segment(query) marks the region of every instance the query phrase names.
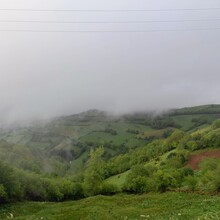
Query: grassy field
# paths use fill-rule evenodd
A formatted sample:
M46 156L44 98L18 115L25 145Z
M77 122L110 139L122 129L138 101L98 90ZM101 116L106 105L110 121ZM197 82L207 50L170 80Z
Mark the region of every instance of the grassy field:
M201 125L205 126L203 125L207 126L209 122L210 123L211 123L218 118L219 118L219 114L187 114L185 115L176 115L171 117L174 121L176 124L180 125L182 130L186 131L200 128L200 124L199 126L194 124L193 121L193 119L202 119L208 122L204 124Z
M130 195L102 196L91 197L83 200L59 203L29 202L19 203L0 207L0 219L8 219L7 215L10 219L11 214L13 215L13 219L20 220L38 220L42 219L47 220L67 220L71 219L76 220L100 220L108 220L112 219L125 220L139 220L143 219L172 220L177 219L190 220L195 219L199 220L206 219L220 219L220 196L202 195L194 193L170 192L161 194L153 193L142 195Z
M119 187L120 188L122 187L126 180L127 175L129 174L130 170L124 172L123 173L112 176L104 181L106 181L106 183L113 184Z

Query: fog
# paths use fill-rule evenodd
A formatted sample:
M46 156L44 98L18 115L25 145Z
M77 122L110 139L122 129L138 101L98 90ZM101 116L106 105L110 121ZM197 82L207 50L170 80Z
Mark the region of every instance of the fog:
M55 116L72 114L91 109L99 109L119 113L157 109L158 110L213 103L220 103L220 65L219 61L220 53L220 19L220 10L214 10L210 8L220 8L219 0L186 0L182 1L166 0L144 0L134 1L128 0L95 1L46 0L30 1L22 0L1 0L0 9L23 9L106 10L155 9L160 11L87 12L47 11L0 11L0 122L5 123L11 123L17 121L50 118ZM163 21L161 22L137 23L40 23L34 21L56 21L107 22L150 21ZM197 9L200 8L209 8L209 10L188 10L161 11L165 9ZM4 21L31 21L33 22L6 22ZM187 22L178 22L178 20L195 20ZM27 32L23 30L31 30L34 32ZM177 22L163 22L172 20ZM124 31L138 31L136 32L122 32Z

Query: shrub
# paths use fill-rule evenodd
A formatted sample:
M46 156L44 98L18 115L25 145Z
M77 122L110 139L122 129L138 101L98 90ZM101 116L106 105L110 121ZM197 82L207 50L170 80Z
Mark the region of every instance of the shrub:
M19 176L22 187L23 188L24 198L28 200L40 201L44 201L47 200L47 193L44 186L42 181L39 177L38 175L23 173L25 172L21 172Z
M46 195L48 200L51 201L61 201L63 199L63 195L60 191L58 184L53 180L47 179L43 179L43 185L46 190Z
M191 176L186 176L185 179L185 184L190 190L195 191L198 181L196 177L194 176L193 176L189 175Z
M212 123L212 127L213 129L217 129L220 128L220 119L217 120Z
M104 195L112 195L119 192L119 188L114 184L108 183L103 183L101 186L101 188L100 193Z
M0 186L0 203L4 203L8 200L8 196L3 185L1 183Z

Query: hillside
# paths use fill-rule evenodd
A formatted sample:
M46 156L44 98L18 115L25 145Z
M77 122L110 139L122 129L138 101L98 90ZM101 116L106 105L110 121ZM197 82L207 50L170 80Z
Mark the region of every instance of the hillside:
M194 107L191 114L187 108L187 114L177 115L170 111L159 115L151 113L137 113L119 116L110 116L103 112L93 110L76 115L57 118L45 124L37 124L27 127L14 129L1 134L0 149L0 171L1 175L0 182L0 203L23 200L40 201L56 201L75 200L100 194L105 195L111 195L121 193L135 193L163 192L176 190L183 191L215 193L220 193L219 176L215 174L219 172L219 155L211 152L217 152L220 147L220 120L217 112L209 114L205 110L201 113L201 105L199 114L193 114ZM196 168L191 164L195 164Z
M10 163L25 169L47 172L53 172L59 175L63 172L72 171L82 169L84 164L88 157L88 152L92 149L102 145L105 149L105 158L108 159L120 154L125 153L132 149L136 149L144 146L156 139L165 137L176 128L186 131L195 130L211 124L215 120L220 117L220 105L207 105L201 106L174 110L157 115L152 112L147 113L143 112L118 116L112 116L102 111L92 110L74 115L66 116L57 118L47 123L41 124L41 123L22 128L14 129L1 134L0 139L2 140L0 144L1 158L5 158ZM9 144L11 148L11 155L9 155L5 149ZM26 158L32 158L30 163Z
M185 115L190 114L188 115L205 114L209 115L212 114L219 114L220 112L220 105L216 104L212 104L208 105L204 105L191 107L187 107L179 109L175 109L171 111L171 115L183 115L183 114Z

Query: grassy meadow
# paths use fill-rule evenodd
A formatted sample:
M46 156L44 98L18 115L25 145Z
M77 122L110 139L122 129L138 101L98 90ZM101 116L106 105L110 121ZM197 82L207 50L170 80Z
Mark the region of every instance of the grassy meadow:
M112 196L97 196L75 201L58 203L36 202L26 202L7 205L0 208L0 219L9 219L12 213L13 219L20 220L38 220L42 219L47 220L70 220L68 219L78 220L82 219L89 220L109 220L113 219L124 220L144 220L148 219L163 220L173 220L177 219L187 220L220 219L220 196L202 195L194 193L174 192L161 193L163 194L156 193L152 193L141 195L124 195L124 194Z

